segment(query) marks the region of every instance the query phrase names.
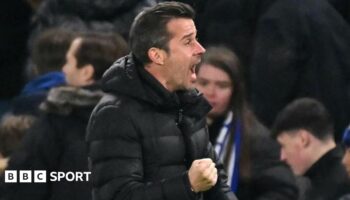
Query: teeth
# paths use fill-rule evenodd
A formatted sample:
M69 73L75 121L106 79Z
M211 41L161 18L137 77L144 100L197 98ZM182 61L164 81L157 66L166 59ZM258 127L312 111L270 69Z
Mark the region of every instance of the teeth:
M194 74L195 72L196 64L195 66L194 64L191 68L191 70Z

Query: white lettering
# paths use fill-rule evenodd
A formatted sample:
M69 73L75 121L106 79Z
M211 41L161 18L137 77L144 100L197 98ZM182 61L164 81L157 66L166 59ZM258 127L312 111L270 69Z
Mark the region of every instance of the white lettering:
M46 177L47 179L46 174L47 174L45 170L34 170L34 182L37 183L46 183Z
M57 172L51 172L50 175L50 181L53 182L57 181Z
M17 181L17 171L15 170L5 170L5 183L16 183Z
M27 183L31 183L32 179L32 172L29 170L20 170L19 173L19 179L20 181L18 182Z

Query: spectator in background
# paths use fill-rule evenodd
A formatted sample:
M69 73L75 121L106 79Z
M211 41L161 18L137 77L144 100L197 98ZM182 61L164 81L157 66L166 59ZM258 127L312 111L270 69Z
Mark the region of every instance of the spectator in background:
M335 129L333 133L337 142L341 142L341 134L348 124L350 117L350 61L349 57L350 47L350 26L338 12L325 0L276 0L259 19L256 29L254 55L252 59L251 68L252 104L257 117L267 126L271 126L278 112L284 108L287 104L297 98L308 97L316 99L322 103L329 111L334 122Z
M74 36L73 32L60 29L51 29L42 33L38 38L31 53L35 64L36 74L35 78L27 83L20 94L12 100L10 108L3 117L3 121L4 125L9 127L18 125L20 127L22 125L13 123L12 121L20 123L22 119L31 119L26 121L26 129L29 129L30 125L34 123L35 119L39 116L39 105L46 99L49 89L65 84L65 78L62 72L62 67L66 61L65 56L72 41ZM22 137L17 137L18 143ZM19 144L13 144L13 147L17 147ZM6 129L5 131L11 132L11 129ZM6 119L9 117L10 115L10 119ZM7 123L11 123L8 126Z
M86 127L91 112L104 93L100 90L99 80L106 69L118 58L127 54L127 44L123 38L117 34L87 33L80 35L73 40L66 55L66 62L63 68L68 86L56 87L50 90L46 99L40 106L43 114L33 126L25 137L21 146L17 152L15 152L10 160L8 168L14 170L46 170L49 175L52 171L73 172L88 172L88 164L85 140ZM83 182L62 180L58 182L52 182L48 179L46 183L39 184L35 183L22 184L20 183L12 184L2 184L1 200L19 200L26 199L45 200L49 199L62 200L86 200L91 199L91 182L84 180Z
M333 129L333 125L329 114L325 107L318 101L310 98L302 98L294 101L287 105L278 115L273 127L272 133L281 146L281 160L285 161L291 168L295 175L308 177L312 186L306 190L305 197L306 200L334 200L340 198L341 196L350 192L350 183L345 168L341 163L343 152L341 148L337 146L334 140Z
M107 31L117 32L122 35L123 38L127 39L130 26L134 17L144 8L155 4L155 0L127 0L129 1L121 0L63 0L41 0L43 2L38 2L39 0L27 0L33 7L38 6L32 19L30 36L27 42L28 49L33 49L33 41L44 31L51 28L61 28L73 31L106 31L106 27L109 27ZM27 79L31 79L33 77L32 70L32 66L29 59L29 61L25 67L25 75Z
M235 51L240 60L246 83L248 101L252 103L252 108L259 120L266 126L270 128L278 112L289 102L299 97L311 97L319 100L325 105L335 120L335 140L340 143L342 132L345 128L350 118L350 85L348 77L350 77L350 62L348 54L350 50L350 1L345 0L224 0L179 0L186 2L191 2L197 12L196 18L199 40L204 46L215 45L224 45Z
M44 0L39 7L35 16L34 27L32 34L32 38L35 38L37 34L47 29L48 28L65 26L69 26L73 28L74 24L78 23L90 28L91 24L109 24L113 25L115 31L117 32L127 39L131 23L133 19L143 8L151 6L155 4L156 0L126 0L128 1L113 0Z
M66 61L66 57L65 56L74 37L75 33L71 31L55 28L52 29L49 29L40 35L35 42L31 53L31 57L33 61L36 77L25 85L20 95L13 100L12 111L13 114L28 114L37 116L39 111L39 105L45 98L50 88L65 84L65 78L62 72L62 68Z
M16 150L20 145L22 139L33 123L34 123L35 119L33 116L27 115L23 115L17 116L9 114L4 116L1 120L0 125L0 175L6 169L8 161L12 153L16 151Z
M245 97L244 83L240 67L239 60L235 54L227 48L221 47L209 47L204 55L200 64L197 68L197 77L196 86L213 107L209 113L207 119L209 127L210 140L214 145L216 152L224 164L229 176L228 183L239 199L246 200L271 199L286 199L295 200L297 196L297 190L294 177L289 168L279 161L279 145L270 137L269 132L262 124L260 124L248 107Z

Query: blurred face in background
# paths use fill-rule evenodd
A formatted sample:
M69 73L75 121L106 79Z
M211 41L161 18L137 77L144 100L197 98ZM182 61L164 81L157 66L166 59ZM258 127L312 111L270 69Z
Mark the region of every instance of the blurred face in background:
M311 165L310 160L310 156L309 158L306 150L305 152L305 141L301 135L301 131L296 131L292 133L290 133L286 131L287 132L282 132L277 138L278 143L281 145L280 159L288 164L291 168L294 174L299 176L304 174L309 168Z
M229 108L231 97L233 94L233 84L228 74L224 71L212 65L205 63L201 65L197 74L196 88L201 92L202 92L204 96L208 101L213 108L208 114L208 117L213 118L220 116L226 113Z
M345 167L349 177L350 177L350 147L347 147L343 158L342 161L342 162Z
M81 43L82 43L82 39L80 38L76 38L71 44L71 45L66 55L66 62L64 66L63 67L63 72L65 76L66 80L66 83L71 86L74 86L79 87L91 84L94 81L92 80L93 74L93 67L90 65L83 66L79 68L78 67L78 62L76 57L76 53L79 48Z

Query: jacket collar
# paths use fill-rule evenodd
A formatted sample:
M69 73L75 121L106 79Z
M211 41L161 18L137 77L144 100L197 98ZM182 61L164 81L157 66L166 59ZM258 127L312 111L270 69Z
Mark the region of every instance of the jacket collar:
M132 54L130 54L122 58L115 62L111 68L105 73L102 79L102 89L106 92L114 94L122 94L138 100L146 102L162 110L175 109L183 109L185 114L191 115L195 117L204 116L211 108L208 103L197 90L169 92L163 85L148 72L144 69L143 65L136 60Z
M321 177L324 177L325 174L329 174L330 164L332 163L336 165L336 163L340 163L340 162L342 158L342 152L341 148L337 146L329 151L320 158L317 162L313 164L309 170L305 173L305 176L310 178L311 180L318 179Z
M78 87L66 86L56 87L51 89L48 94L46 99L40 106L40 110L41 110L47 113L52 113L64 115L67 115L71 113L75 110L84 110L86 107L86 110L91 111L93 107L97 104L104 94L99 88L98 84L95 84L80 88Z

